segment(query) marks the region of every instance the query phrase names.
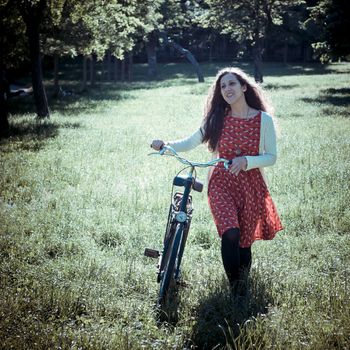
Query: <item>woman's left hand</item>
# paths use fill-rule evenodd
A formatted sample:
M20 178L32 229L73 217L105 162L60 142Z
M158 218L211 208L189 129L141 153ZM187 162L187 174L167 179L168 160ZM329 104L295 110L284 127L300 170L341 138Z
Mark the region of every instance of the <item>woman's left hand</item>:
M229 170L232 173L237 176L241 170L245 170L247 166L247 159L244 157L237 157L232 160L232 163Z

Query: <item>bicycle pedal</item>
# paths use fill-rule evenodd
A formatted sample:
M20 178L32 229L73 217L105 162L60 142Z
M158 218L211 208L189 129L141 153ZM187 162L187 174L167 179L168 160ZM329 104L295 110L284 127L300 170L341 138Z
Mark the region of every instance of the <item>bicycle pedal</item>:
M152 249L148 248L146 248L144 252L144 255L148 257L155 258L159 258L160 254L161 253L157 250Z

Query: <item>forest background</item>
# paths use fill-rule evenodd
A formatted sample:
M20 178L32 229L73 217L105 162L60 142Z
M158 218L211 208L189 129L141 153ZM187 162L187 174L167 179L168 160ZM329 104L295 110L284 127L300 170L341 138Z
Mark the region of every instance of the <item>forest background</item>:
M349 2L345 0L251 0L234 1L230 0L141 0L83 1L61 0L2 0L0 4L1 31L0 70L0 101L1 105L0 128L4 134L9 128L6 98L11 96L10 84L30 71L31 81L38 117L49 117L50 113L45 88L43 84L42 66L54 70L54 97L61 91L59 83L59 62L68 57L77 58L82 62L81 90L85 90L88 79L93 86L97 80L132 80L133 62L148 62L148 78L153 79L157 78L157 61L170 62L187 58L192 64L200 82L205 80L198 62L205 61L225 60L252 61L254 65L254 75L257 82L263 82L262 61L281 61L285 63L292 61L308 62L317 60L323 63L348 58L350 46L345 34L349 26ZM94 67L96 61L104 61L106 67L98 78Z

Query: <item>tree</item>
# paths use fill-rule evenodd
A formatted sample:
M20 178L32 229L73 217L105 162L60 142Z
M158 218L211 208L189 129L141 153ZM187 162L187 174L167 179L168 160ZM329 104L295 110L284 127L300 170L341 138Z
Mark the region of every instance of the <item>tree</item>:
M80 0L76 1L72 0L59 1L50 1L51 7L47 13L47 18L42 24L42 48L44 53L54 57L55 63L55 93L57 94L59 90L58 75L58 61L60 57L69 56L73 57L79 55L83 55L83 79L82 90L86 88L87 74L87 61L90 60L90 81L92 85L95 79L94 68L94 64L95 60L102 60L107 52L119 59L123 59L125 54L131 51L135 42L133 36L141 22L135 16L138 2L135 0L130 0L126 2L122 0L112 0L107 2L102 0Z
M71 18L73 11L73 2L67 0L60 4L62 5L53 21L51 17L49 19L51 23L44 24L41 36L41 47L43 54L54 57L54 97L58 96L60 90L58 73L59 69L59 62L60 58L69 56L74 58L77 54L76 45L77 41L76 32L77 30L73 24Z
M321 60L321 62L327 62L350 55L350 42L346 34L350 25L350 20L348 15L350 11L350 2L347 0L321 0L309 7L310 13L309 18L305 21L305 25L309 33L313 33L313 47L315 52L315 56Z
M297 59L307 61L311 48L311 43L310 38L304 27L304 22L308 15L307 6L305 3L289 7L289 10L284 12L281 16L281 24L272 24L267 28L266 37L264 48L264 57L283 60L284 64L288 62L289 56L289 47L300 48ZM295 53L294 55L293 59L296 59Z
M164 0L158 0L150 1L146 0L144 1L140 1L138 8L138 12L137 16L140 20L140 24L139 31L136 39L144 44L147 56L148 70L148 77L152 79L157 76L157 54L156 52L159 38L156 31L160 28L163 29L163 17L161 13L161 5Z
M45 88L43 82L41 59L40 34L43 30L44 25L47 27L46 30L58 19L65 1L63 0L53 0L49 2L45 0L9 0L1 2L2 8L10 7L11 11L10 17L13 27L23 28L24 26L27 40L29 55L29 59L31 66L31 74L34 96L35 103L37 111L37 117L42 118L49 117L50 113L49 112ZM11 55L11 48L5 55ZM11 13L20 14L15 17Z
M252 50L253 54L255 80L258 82L263 82L262 63L262 57L264 46L264 40L268 40L266 35L271 25L282 25L282 14L289 10L291 6L294 6L303 2L303 0L287 0L283 1L277 0L242 0L238 1L230 0L204 0L204 7L206 10L201 17L200 22L204 28L214 28L220 30L221 33L231 35L232 38L242 43L247 43Z
M74 2L69 21L68 27L71 35L74 39L76 52L84 57L84 63L83 76L86 77L86 63L88 56L90 59L90 66L93 70L93 60L102 60L106 55L111 57L113 56L116 60L123 60L128 53L129 62L131 62L131 54L136 42L136 34L141 25L141 21L139 13L139 5L143 3L135 0L124 1L122 0L112 0L107 2L101 0L97 1L82 1L78 3ZM92 71L90 71L91 78L93 76ZM85 85L83 82L83 89Z
M32 1L27 0L27 1L20 2L14 1L18 4L21 15L26 26L26 34L28 39L29 49L29 54L31 65L32 77L32 81L34 96L37 112L37 116L40 118L44 118L49 117L50 113L49 111L46 93L43 81L40 46L39 36L40 26L44 19L46 7L46 0Z
M200 67L195 57L190 50L183 47L181 45L176 39L184 38L186 33L193 31L196 24L195 20L196 18L196 12L198 5L196 1L179 1L173 0L171 1L164 1L162 4L161 11L164 22L164 29L159 31L159 35L165 44L173 48L188 60L194 67L199 82L204 82L204 76Z
M177 39L183 37L185 32L189 30L193 23L191 22L192 10L191 6L196 1L163 0L147 1L143 2L143 7L139 6L140 13L142 20L142 25L140 35L145 44L148 62L148 76L153 79L157 74L157 47L161 44L170 46L177 51L189 61L194 66L199 82L205 81L199 65L193 54L182 46Z
M100 60L104 57L107 50L118 59L123 59L126 53L131 52L135 44L137 31L141 26L141 17L138 6L143 1L131 0L112 0L107 2L103 0L10 0L0 0L0 11L3 27L1 41L1 65L1 81L0 88L4 91L4 75L5 65L12 60L8 59L17 50L15 45L7 45L7 43L15 43L19 48L18 40L12 40L18 28L26 28L23 32L25 34L32 70L32 82L38 117L50 117L45 88L43 84L41 57L42 52L55 57L55 76L56 94L58 89L58 58L68 55L72 56L81 55L90 57L91 63L95 57ZM129 55L129 62L132 62L131 55ZM5 127L7 119L3 118ZM0 104L5 105L2 99ZM148 3L148 0L142 0ZM25 58L28 54L24 54Z
M9 131L8 112L7 107L6 100L8 89L8 84L6 80L4 64L4 55L3 48L5 43L3 35L1 35L0 50L0 133L5 134ZM2 17L1 15L0 22L1 20L0 26L0 30L2 34L5 28L4 27Z
M26 42L24 26L19 13L16 8L11 8L11 1L2 1L0 4L0 81L0 130L1 134L6 134L9 129L8 115L7 100L10 94L8 70L17 68L21 63L27 59L26 53L28 49ZM23 25L17 25L20 21Z
M194 66L198 79L199 82L204 82L204 76L200 67L197 61L194 56L189 50L185 49L180 45L167 37L166 33L162 32L160 35L166 45L168 45L172 47L176 50L182 55L186 57L189 62Z
M128 80L132 80L132 73L133 51L137 42L138 32L142 27L142 19L139 7L143 8L143 1L130 0L126 3L123 1L115 1L110 1L108 7L104 7L107 11L104 37L107 45L107 53L114 57L116 62L122 60L121 69L122 70L121 75L122 81L125 73L125 66L128 68Z

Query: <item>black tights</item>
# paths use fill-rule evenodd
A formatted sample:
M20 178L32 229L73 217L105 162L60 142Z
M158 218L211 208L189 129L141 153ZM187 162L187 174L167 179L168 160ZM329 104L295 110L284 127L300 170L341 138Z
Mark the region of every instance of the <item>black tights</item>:
M241 278L241 274L248 273L251 265L251 248L240 248L239 245L240 236L240 232L238 228L232 228L224 232L222 239L221 251L224 268L228 278L231 285L236 281Z

